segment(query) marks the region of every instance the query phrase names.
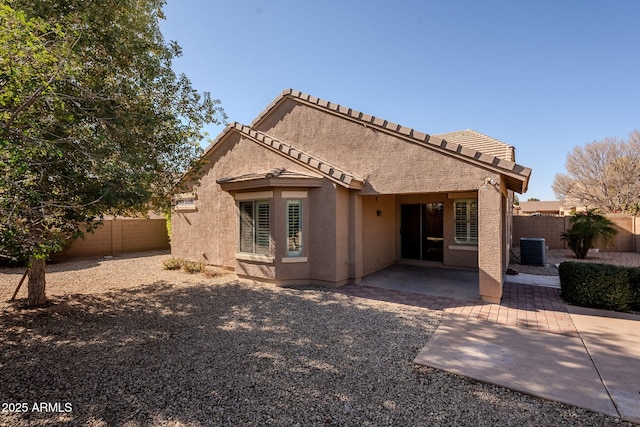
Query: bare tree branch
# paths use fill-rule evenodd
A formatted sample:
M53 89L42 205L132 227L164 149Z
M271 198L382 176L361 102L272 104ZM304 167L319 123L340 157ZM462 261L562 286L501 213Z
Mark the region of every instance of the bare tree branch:
M574 199L588 206L601 209L607 212L624 212L635 213L640 207L640 132L636 130L631 133L627 141L616 138L606 138L600 141L595 141L582 147L576 147L568 154L565 166L568 174L557 174L552 185L553 190L559 199Z

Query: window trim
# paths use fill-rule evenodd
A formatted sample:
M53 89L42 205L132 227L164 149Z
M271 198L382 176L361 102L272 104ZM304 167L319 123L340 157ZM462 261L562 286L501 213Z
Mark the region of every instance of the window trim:
M271 238L271 202L267 199L259 200L241 200L237 203L239 223L238 236L238 253L255 257L270 257L272 249ZM247 236L243 236L245 220L245 216L248 212L243 209L243 206L251 206L251 216L247 218L250 222L251 232L251 251L244 245ZM266 229L260 225L260 207L267 207L267 225ZM259 239L264 240L264 234L266 230L267 246L260 245Z
M454 243L459 246L478 247L478 236L479 232L478 221L478 203L477 199L455 199L453 202L453 233ZM466 206L466 219L460 221L457 217L457 212L456 205L464 203ZM457 232L458 224L464 224L466 231L466 239L460 239ZM475 203L475 219L471 212L471 208ZM475 239L474 239L472 226L475 221Z
M175 211L197 211L197 204L196 206L197 195L194 193L182 193L174 196L173 202L173 206Z
M234 197L235 201L250 201L268 199L273 199L273 191L257 191L255 192L248 192L236 193Z
M285 204L286 208L285 213L285 236L286 258L292 258L303 257L304 253L304 243L305 239L304 234L304 209L302 199L287 199ZM290 239L292 239L291 232L291 215L290 206L298 205L297 222L298 235L299 241L298 246L299 250L290 250Z

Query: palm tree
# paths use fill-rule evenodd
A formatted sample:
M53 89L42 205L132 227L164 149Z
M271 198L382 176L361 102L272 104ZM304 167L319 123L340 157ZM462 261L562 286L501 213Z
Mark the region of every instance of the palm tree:
M573 251L579 259L585 259L589 249L593 247L596 242L600 241L606 246L611 246L618 231L615 227L614 223L604 216L595 212L594 210L587 210L586 212L576 214L570 221L570 226L567 231L562 233L562 239L566 241L568 245Z

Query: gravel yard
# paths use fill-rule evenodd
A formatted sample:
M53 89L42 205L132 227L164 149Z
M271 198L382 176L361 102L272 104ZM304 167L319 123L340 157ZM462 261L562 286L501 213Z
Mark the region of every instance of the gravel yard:
M283 288L237 281L232 275L210 275L165 271L161 267L165 252L123 257L66 262L48 266L47 287L53 306L28 311L7 303L24 271L0 267L0 401L3 405L0 425L15 426L85 425L90 426L328 426L524 425L533 426L630 426L614 418L540 399L413 364L413 360L438 325L442 313L408 306L358 299L316 288ZM23 288L18 298L27 296Z
M551 276L558 276L558 270L556 265L566 261L589 263L594 263L611 264L630 267L640 267L640 253L620 252L607 252L589 253L587 259L581 260L576 258L575 254L570 249L558 249L546 250L545 255L546 267L541 267L537 266L521 265L519 261L520 251L519 246L512 248L511 260L509 267L514 270L520 273Z

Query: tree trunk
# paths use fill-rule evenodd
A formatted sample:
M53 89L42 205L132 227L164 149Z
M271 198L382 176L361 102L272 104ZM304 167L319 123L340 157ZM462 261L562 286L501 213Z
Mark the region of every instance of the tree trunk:
M585 259L592 244L584 239L582 239L579 246L576 250L575 252L577 256L578 259Z
M28 306L31 307L42 305L47 301L45 290L45 260L33 257L31 257L29 262L30 266L28 284Z

